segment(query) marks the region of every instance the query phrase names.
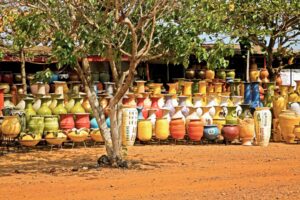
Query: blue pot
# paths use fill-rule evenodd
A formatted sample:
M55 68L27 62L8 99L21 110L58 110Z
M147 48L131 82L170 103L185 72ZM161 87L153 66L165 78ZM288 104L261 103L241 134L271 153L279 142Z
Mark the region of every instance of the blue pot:
M90 124L91 128L95 129L98 128L99 128L96 118L92 118L90 121Z
M251 83L249 82L244 82L244 104L251 104L252 100L252 96Z
M204 128L204 137L208 140L216 140L219 134L219 130L217 126L218 125L205 125Z
M107 127L110 128L111 122L110 123L110 119L109 116L106 120Z

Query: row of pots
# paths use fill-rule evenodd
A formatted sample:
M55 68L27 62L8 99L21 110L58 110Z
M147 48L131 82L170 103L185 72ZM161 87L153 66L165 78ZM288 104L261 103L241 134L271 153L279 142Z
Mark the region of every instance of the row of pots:
M188 79L193 79L195 78L205 80L203 79L207 79L211 80L215 78L215 74L217 78L222 80L226 80L226 78L229 78L234 79L235 77L235 70L233 69L227 69L229 70L221 69L217 70L217 73L213 70L206 69L208 70L203 69L197 70L190 68L185 71L185 77Z

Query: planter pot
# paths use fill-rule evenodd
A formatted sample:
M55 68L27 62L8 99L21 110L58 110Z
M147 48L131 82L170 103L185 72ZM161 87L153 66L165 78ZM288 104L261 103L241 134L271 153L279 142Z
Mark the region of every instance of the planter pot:
M21 124L17 116L5 116L3 121L1 125L1 130L3 135L10 138L14 138L18 136L18 135L21 131Z
M206 69L205 74L206 79L213 80L215 77L215 72L212 70L207 70Z
M30 132L38 135L42 135L44 131L44 117L42 116L32 116L31 115L30 120L28 124L28 128Z
M58 116L45 116L44 121L44 132L46 133L50 132L54 133L58 132L59 127Z
M247 146L251 146L252 144L252 139L253 139L255 134L254 121L252 118L246 118L242 119L239 119L239 125L240 137L242 141L242 145Z
M279 121L281 132L286 143L294 143L295 136L294 131L295 125L299 125L300 121L300 115L297 115L295 112L287 110L283 110L279 115Z
M195 70L193 69L187 69L185 72L185 78L188 79L193 79L195 76Z
M227 141L232 141L239 138L239 133L240 133L238 125L229 125L225 124L222 129L222 132L221 132L226 142Z
M170 123L170 132L173 139L183 139L185 135L185 123L183 119L179 118L175 119L172 119Z
M235 78L235 70L233 69L229 69L231 70L226 70L226 78L236 79Z
M208 140L216 140L218 137L219 133L219 129L218 129L217 125L205 125L204 128L204 137Z
M62 145L62 143L66 141L67 137L64 133L60 132L56 133L50 133L45 136L45 138L48 144L49 143L51 145L58 145L58 146Z
M138 123L138 139L142 141L147 141L151 140L152 136L152 124L150 120L139 120Z

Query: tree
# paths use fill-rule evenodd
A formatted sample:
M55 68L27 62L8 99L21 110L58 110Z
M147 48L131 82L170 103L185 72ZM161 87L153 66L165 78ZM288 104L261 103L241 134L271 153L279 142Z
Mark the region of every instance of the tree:
M123 160L121 150L121 103L122 98L132 83L136 67L140 62L160 58L183 63L187 66L190 54L194 53L200 59L207 54L206 50L201 45L202 40L199 37L201 30L195 28L195 23L192 10L197 9L194 1L162 0L132 1L122 1L118 0L110 1L97 1L91 0L87 1L67 0L69 1L53 0L43 0L35 1L33 0L29 1L20 1L20 6L24 6L29 9L29 15L38 22L44 25L43 29L51 39L51 47L54 55L61 65L69 65L74 66L81 78L95 117L99 125L102 135L104 139L108 158L111 164L115 166L122 165ZM109 115L111 122L111 128L107 129L104 113L102 108L98 103L96 95L91 85L90 70L86 57L91 54L103 56L109 59L113 79L116 84L116 91L109 103ZM129 69L123 73L120 67L120 61L125 55L129 63ZM18 26L22 31L26 31L22 26ZM202 21L208 20L203 17Z
M276 53L281 56L285 56L289 53L291 53L292 47L295 44L300 41L300 5L298 1L292 1L278 0L274 1L264 0L256 1L258 0L251 0L247 1L221 1L210 1L209 8L223 17L216 17L215 21L222 32L234 38L242 38L245 42L245 38L253 44L261 47L266 52L267 58L267 68L273 78L276 71L273 67L272 64L274 60L274 49L277 48Z

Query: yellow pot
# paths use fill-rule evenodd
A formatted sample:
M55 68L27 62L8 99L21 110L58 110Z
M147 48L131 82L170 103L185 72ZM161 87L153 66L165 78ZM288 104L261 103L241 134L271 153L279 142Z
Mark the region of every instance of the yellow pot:
M206 70L205 75L206 79L208 79L213 80L215 77L215 72L212 70Z
M192 95L192 86L193 82L186 82L188 81L184 82L184 90L183 95L187 95L185 96L189 95Z
M254 70L250 71L250 80L251 82L255 82L259 80L260 71L258 70Z
M160 140L166 140L168 137L170 133L169 128L169 123L167 119L158 119L156 120L155 129L155 137Z
M169 94L176 94L177 93L178 83L170 83L166 84L169 86Z
M152 136L152 124L150 120L140 120L138 123L138 139L142 141L147 141L151 140Z
M296 113L292 111L287 110L283 110L279 115L279 118L280 128L282 131L283 136L286 143L294 143L295 136L294 131L295 125L299 125L300 121L300 116L296 115Z
M222 93L222 91L223 83L214 83L214 92L218 93Z
M204 96L206 94L206 90L208 89L206 89L207 85L207 82L205 81L199 81L199 93L203 94Z
M19 120L17 116L5 116L1 126L2 134L10 138L14 138L20 133L21 129L21 125Z
M286 102L284 96L278 95L276 96L274 96L273 101L273 109L274 117L277 118L278 118L280 113L281 113L282 110L286 110Z
M152 86L153 91L153 95L161 94L161 90L162 84L158 83L153 83Z

